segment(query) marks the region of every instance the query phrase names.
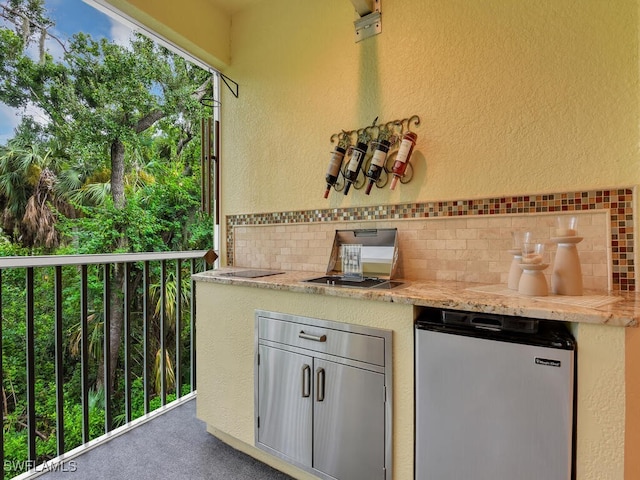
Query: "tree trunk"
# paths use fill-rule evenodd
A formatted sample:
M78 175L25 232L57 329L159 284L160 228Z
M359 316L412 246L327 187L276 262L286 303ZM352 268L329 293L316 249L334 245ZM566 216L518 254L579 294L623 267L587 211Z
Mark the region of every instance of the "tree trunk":
M124 180L125 160L124 162L125 149L124 145L119 139L115 139L111 145L111 193L115 208L120 209L124 208L125 204L124 185Z
M110 330L109 334L110 348L110 374L109 378L112 389L115 389L115 375L118 365L119 352L122 342L122 337L124 318L123 294L126 280L124 274L125 270L124 265L115 265L112 272L112 276L110 301L111 305L110 316Z
M109 376L111 388L115 387L115 375L122 337L124 317L124 310L122 293L124 289L124 267L120 265L115 265L111 272L110 307L110 329L109 334L110 356L110 369ZM124 144L118 138L111 143L111 193L115 209L124 209L126 201L124 191L125 149ZM129 240L121 236L116 247L120 251Z

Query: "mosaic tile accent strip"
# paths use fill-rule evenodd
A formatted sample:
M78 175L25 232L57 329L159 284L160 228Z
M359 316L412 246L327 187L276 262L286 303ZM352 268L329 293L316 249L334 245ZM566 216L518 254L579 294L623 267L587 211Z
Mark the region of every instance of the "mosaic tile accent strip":
M391 221L395 220L446 217L473 217L478 218L502 215L521 215L541 213L568 212L586 212L592 210L608 210L610 214L610 235L612 286L613 290L628 291L636 291L635 278L634 223L633 219L634 193L632 188L614 189L534 195L509 196L475 200L461 200L343 208L338 208L268 213L231 215L226 217L227 265L234 265L234 229L243 226L272 225L292 225L315 224L323 222Z

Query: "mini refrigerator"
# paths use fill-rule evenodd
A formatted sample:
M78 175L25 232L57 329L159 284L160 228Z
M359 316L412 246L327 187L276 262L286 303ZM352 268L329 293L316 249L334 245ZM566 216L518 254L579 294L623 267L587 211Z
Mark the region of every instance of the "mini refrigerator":
M516 317L430 309L425 309L416 322L415 339L415 480L568 480L574 478L575 374L576 343L563 323Z

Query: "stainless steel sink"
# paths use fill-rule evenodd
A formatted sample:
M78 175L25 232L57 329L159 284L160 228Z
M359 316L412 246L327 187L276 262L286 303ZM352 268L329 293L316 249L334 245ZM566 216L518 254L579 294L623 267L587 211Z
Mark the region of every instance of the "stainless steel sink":
M360 288L367 289L393 289L404 284L401 282L373 277L363 277L359 278L331 275L327 275L325 276L304 280L304 282L336 287Z

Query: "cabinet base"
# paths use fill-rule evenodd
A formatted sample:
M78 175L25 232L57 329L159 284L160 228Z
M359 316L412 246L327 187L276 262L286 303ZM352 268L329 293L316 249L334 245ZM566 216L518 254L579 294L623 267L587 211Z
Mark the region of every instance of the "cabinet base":
M298 480L318 480L318 477L315 476L263 451L236 438L210 425L207 425L207 432L231 447L254 458L259 461Z

